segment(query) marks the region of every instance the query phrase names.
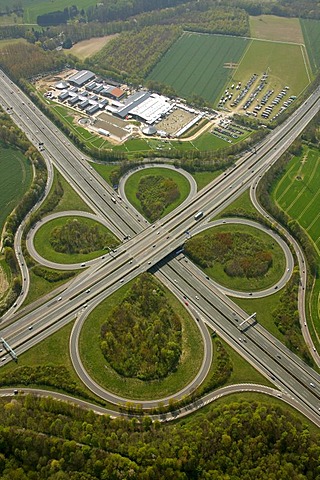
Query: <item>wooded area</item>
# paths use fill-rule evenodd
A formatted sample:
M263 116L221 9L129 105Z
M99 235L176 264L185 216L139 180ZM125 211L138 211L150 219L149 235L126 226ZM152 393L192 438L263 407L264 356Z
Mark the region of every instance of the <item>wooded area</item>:
M106 320L101 329L101 348L106 359L119 374L129 377L136 377L143 380L148 380L165 377L170 371L175 370L182 352L181 331L180 319L168 302L162 286L150 274L146 273L138 277L129 291L125 296L121 304L108 313Z
M41 399L29 396L25 398L19 396L11 400L1 398L0 419L0 473L2 480L117 480L121 479L140 480L185 480L189 479L212 480L240 479L245 480L314 480L318 479L320 451L320 437L311 432L307 426L282 407L258 401L233 403L218 406L212 405L207 413L173 424L152 423L148 416L140 422L133 418L129 420L122 418L112 420L107 416L97 415L48 398Z
M179 198L180 194L178 186L172 179L159 176L147 175L140 179L136 196L140 201L143 212L147 219L153 222L160 218L165 208L174 201Z
M84 254L104 249L108 247L114 247L118 243L112 234L103 233L99 225L94 225L90 226L78 219L69 219L64 226L54 228L51 232L49 241L54 250L61 253L76 254Z
M230 233L226 232L215 233L211 232L197 235L186 242L185 247L185 253L203 268L212 267L216 261L223 265L225 273L230 276L248 277L246 278L264 276L272 265L273 258L271 252L266 249L261 240L256 238L252 235L239 232Z

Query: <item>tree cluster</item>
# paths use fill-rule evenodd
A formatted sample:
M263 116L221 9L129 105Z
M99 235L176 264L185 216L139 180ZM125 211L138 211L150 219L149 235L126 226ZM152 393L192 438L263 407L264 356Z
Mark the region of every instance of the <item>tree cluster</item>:
M286 346L296 353L306 361L309 365L313 365L313 361L311 356L301 334L301 329L299 319L299 312L297 308L298 300L299 278L299 273L295 272L286 286L280 298L280 306L273 311L273 315L275 319L275 323L280 332L284 335Z
M55 228L51 231L49 241L54 250L61 253L76 254L85 254L104 249L108 247L114 247L118 243L113 235L108 233L103 232L101 228L97 225L88 226L90 225L77 219L71 219L66 222L66 224Z
M230 276L245 277L250 278L264 276L272 265L273 258L272 254L262 242L252 235L240 232L231 233L229 232L221 232L219 233L206 233L200 234L188 240L185 246L185 250L186 254L202 267L205 268L212 267L215 261L223 265L225 273Z
M26 366L18 367L12 370L7 374L2 374L0 377L0 387L13 385L16 386L25 386L25 387L34 385L50 387L54 389L85 398L90 398L84 389L80 388L77 384L71 377L70 373L64 365L59 366L47 364L48 365Z
M112 367L121 375L128 377L134 377L144 380L151 380L165 377L170 372L175 370L178 364L182 350L181 325L180 320L168 302L165 292L159 283L155 281L151 275L146 273L137 278L135 282L120 304L111 311L101 329L101 348L105 357Z
M66 62L66 57L60 52L46 52L38 46L28 43L20 42L12 44L6 44L1 50L3 54L0 57L0 65L13 79L17 81L21 78L30 78L39 74L43 74L46 72L51 72L63 68Z
M146 27L137 32L126 32L111 41L89 61L94 64L98 63L101 68L121 74L122 78L137 82L146 76L154 65L164 54L181 33L180 29L176 27L159 26Z
M68 271L60 271L54 270L40 266L41 265L34 265L36 266L32 267L32 272L39 277L40 277L51 283L60 282L58 281L65 280L74 276L76 272Z
M229 34L242 36L249 35L250 31L249 24L249 17L245 11L237 8L230 7L226 7L208 2L190 2L179 6L141 14L135 18L139 26L143 26L156 24L167 25L175 25L180 26L185 30L204 33Z
M175 181L169 178L163 177L160 175L147 175L140 179L136 195L140 202L144 215L152 222L160 218L166 207L179 198L180 194L178 186Z
M250 480L254 479L265 480L314 480L318 478L320 451L320 437L309 430L308 426L283 408L264 402L235 402L218 406L212 405L207 413L200 414L188 421L172 424L153 423L148 416L139 422L134 418L129 420L94 414L49 398L25 397L19 396L11 400L1 399L0 420L0 475L3 480L162 480L212 479L219 480L233 479Z

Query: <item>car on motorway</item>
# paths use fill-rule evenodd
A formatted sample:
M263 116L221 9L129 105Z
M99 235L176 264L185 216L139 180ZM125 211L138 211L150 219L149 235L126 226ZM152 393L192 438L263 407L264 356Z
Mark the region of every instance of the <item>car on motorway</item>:
M85 267L87 265L85 263L81 263L81 267Z
M30 325L28 328L28 330L32 330L33 329L33 325Z
M199 296L197 295L194 297L198 300L199 300Z
M89 287L86 291L86 293L90 293L90 289Z
M59 296L57 300L59 301L63 300L62 299L61 295L60 298Z
M189 304L186 300L185 302L185 305L188 306L189 306Z
M0 360L5 361L6 359L6 357L2 357L2 359Z
M315 384L311 382L310 381L310 386L313 388L315 388Z

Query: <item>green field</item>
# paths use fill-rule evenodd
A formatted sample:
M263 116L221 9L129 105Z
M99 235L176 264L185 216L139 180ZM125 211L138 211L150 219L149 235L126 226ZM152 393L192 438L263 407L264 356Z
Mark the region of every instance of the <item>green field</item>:
M308 63L305 57L305 50L303 46L287 43L281 43L258 40L252 40L239 66L235 71L232 80L233 83L242 82L247 82L254 73L261 75L265 72L269 74L268 81L268 87L278 91L282 89L286 85L290 87L290 94L299 95L311 81L311 72L309 72Z
M320 66L320 21L316 20L306 19L301 19L300 21L303 34L304 38L305 45L307 50L311 67L314 74L319 70Z
M24 155L20 151L0 146L0 164L1 168L0 183L0 234L1 232L7 217L16 206L23 196L31 184L32 178L32 168L30 163Z
M294 157L289 163L287 167L286 173L276 185L273 192L273 197L277 204L291 217L297 220L309 235L313 241L320 256L320 156L319 152L314 149L305 149L302 157Z
M315 149L311 149L305 148L302 155L298 157L293 157L287 166L285 174L281 178L275 185L273 192L274 201L292 218L298 221L301 226L311 238L320 258L320 153ZM320 344L320 327L319 323L320 315L320 278L315 280L312 291L308 293L308 300L307 311L312 322L312 325L317 333L317 340Z
M38 15L43 15L43 14L60 10L63 11L66 7L70 7L75 4L78 8L78 10L84 9L86 10L89 6L97 4L95 1L87 0L77 0L77 2L70 0L50 0L52 1L46 0L22 0L17 3L22 6L23 10L23 23L30 24L36 24L36 20ZM11 3L6 0L0 0L0 9L5 11L6 7Z
M231 77L233 70L223 66L228 63L239 63L240 60L248 44L249 40L245 38L240 38L225 36L188 33L184 33L178 40L169 50L151 72L147 79L164 83L172 86L180 96L186 98L190 97L194 94L199 95L213 104L219 95L229 77Z

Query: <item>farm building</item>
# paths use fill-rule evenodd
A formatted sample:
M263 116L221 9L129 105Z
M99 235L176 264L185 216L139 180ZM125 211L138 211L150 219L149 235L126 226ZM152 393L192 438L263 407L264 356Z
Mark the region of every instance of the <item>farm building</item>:
M66 100L70 95L68 91L65 91L61 93L58 97L59 100L62 101Z
M96 112L100 109L100 106L97 104L93 104L95 105L92 105L86 109L86 113L90 115L94 114Z
M85 85L87 83L95 78L95 74L93 72L86 70L82 70L71 76L68 78L68 82L72 85L76 86L77 87L81 87Z
M89 106L90 105L89 100L85 99L87 100L84 100L77 106L82 110Z

